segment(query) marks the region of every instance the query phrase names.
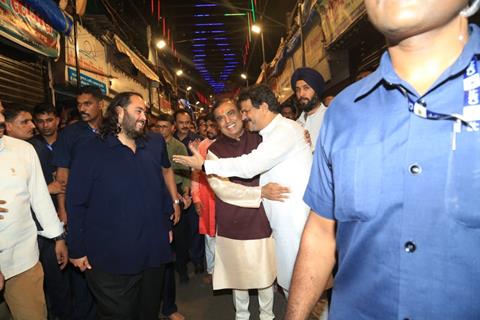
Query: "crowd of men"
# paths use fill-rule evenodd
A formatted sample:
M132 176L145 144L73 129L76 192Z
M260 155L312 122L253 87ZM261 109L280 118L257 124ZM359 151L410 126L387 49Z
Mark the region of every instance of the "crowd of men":
M468 17L478 10L480 0L428 1L365 0L371 22L386 36L388 47L377 70L348 87L333 100L324 94L325 81L313 68L297 68L290 79L297 103L280 106L272 90L263 84L245 88L236 97L217 99L206 116L199 117L193 133L193 114L182 108L171 114L151 115L142 96L135 92L119 92L104 109L104 97L98 87L81 87L76 98L80 119L59 130L60 118L54 106L43 102L32 109L19 104L0 105L0 287L14 319L157 319L160 313L172 320L185 319L176 306L175 272L181 283L189 283L188 262L215 290L232 289L236 320L250 319L249 290L257 289L260 320L274 319L273 303L276 284L288 301L286 320L307 319L313 307L319 306L319 319L479 319L480 309L474 299L480 291L480 264L474 252L480 243L478 203L478 174L480 163L480 68L480 28L468 24Z

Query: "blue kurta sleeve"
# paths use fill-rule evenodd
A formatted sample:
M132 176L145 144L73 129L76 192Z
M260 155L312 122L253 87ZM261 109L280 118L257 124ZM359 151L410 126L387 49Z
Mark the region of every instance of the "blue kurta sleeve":
M87 211L94 182L94 174L96 161L95 156L95 149L90 146L97 140L93 140L92 143L88 143L84 145L73 162L71 168L67 190L67 200L66 200L68 219L68 234L67 238L70 257L75 258L86 256L85 241L85 222Z
M54 145L52 164L57 167L66 168L70 168L71 162L71 145L69 137L68 128L67 128L62 132L60 133L58 138Z

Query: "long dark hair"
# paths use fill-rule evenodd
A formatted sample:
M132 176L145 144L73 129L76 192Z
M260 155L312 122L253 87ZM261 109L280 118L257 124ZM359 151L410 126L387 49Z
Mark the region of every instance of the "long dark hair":
M121 129L121 125L118 120L118 115L116 109L118 107L127 108L130 103L130 98L133 96L137 96L143 99L142 95L136 92L123 92L116 95L113 99L108 106L104 116L104 119L100 128L100 133L102 138L104 138L109 134L117 136Z

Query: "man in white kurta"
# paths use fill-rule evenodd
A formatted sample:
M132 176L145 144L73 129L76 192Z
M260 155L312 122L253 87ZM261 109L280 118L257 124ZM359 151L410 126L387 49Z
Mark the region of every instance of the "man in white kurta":
M264 185L270 182L275 182L290 189L289 197L282 202L268 200L264 199L263 204L272 229L276 244L277 266L277 280L279 285L288 291L301 236L309 209L302 199L308 180L311 167L312 157L311 150L304 137L304 130L298 123L280 116L278 102L269 88L263 85L256 85L240 95L239 100L241 111L251 131L259 131L263 140L257 149L248 154L235 158L226 158L215 160L205 160L195 153L195 158L175 157L176 161L198 168L204 167L206 173L227 177L250 178L261 173L260 185Z
M58 218L49 193L46 184L38 157L32 145L24 141L2 135L5 127L5 119L0 112L0 200L2 211L0 215L0 271L5 279L5 298L13 317L17 319L41 319L46 318L46 309L43 288L43 272L39 260L39 254L37 240L37 229L31 213L31 207L35 212L36 216L43 229L38 233L48 238L56 238L63 234L63 226ZM68 258L64 240L58 238L58 249L56 245L57 261L63 265L67 263Z

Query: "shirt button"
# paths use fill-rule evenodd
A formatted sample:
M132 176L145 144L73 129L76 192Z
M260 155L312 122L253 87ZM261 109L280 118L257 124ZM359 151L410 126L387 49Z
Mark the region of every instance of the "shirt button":
M422 170L421 166L417 164L412 164L411 166L410 164L409 170L412 175L417 175L421 174Z
M405 243L404 247L406 252L408 253L412 253L416 250L416 246L414 242L409 241Z

